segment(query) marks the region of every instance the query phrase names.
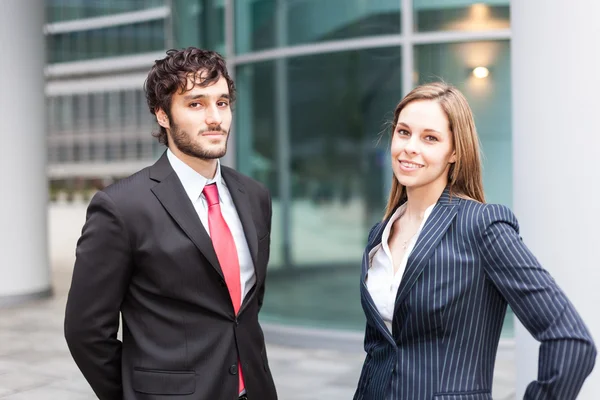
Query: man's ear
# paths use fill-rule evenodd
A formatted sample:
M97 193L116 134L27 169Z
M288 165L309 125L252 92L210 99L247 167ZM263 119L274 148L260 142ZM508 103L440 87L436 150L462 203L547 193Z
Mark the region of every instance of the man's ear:
M163 110L159 108L156 112L155 115L156 115L157 123L162 127L166 129L170 129L170 124L169 119L167 115Z

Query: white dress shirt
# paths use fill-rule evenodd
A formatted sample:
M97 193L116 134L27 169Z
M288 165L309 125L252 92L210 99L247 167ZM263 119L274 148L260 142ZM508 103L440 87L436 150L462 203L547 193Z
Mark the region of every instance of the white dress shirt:
M427 208L420 226L418 230L408 244L398 269L394 275L394 266L391 253L388 242L393 223L403 215L406 209L406 202L396 210L389 220L383 231L381 243L372 249L369 254L369 262L370 262L366 284L373 301L389 331L392 332L392 322L396 296L410 255L426 221L435 205L434 204Z
M197 213L206 231L210 234L208 219L208 205L205 197L202 192L205 185L215 183L218 189L221 212L232 234L236 247L240 266L241 300L242 301L256 282L254 267L249 248L239 216L230 193L221 174L220 162L218 162L216 173L213 179L209 180L195 171L181 160L169 150L167 150L167 156L171 165L181 182Z

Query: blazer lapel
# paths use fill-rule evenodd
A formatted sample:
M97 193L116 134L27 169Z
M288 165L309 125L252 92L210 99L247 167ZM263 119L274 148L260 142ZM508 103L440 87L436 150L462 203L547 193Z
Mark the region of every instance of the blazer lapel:
M434 251L450 225L454 219L458 210L458 206L460 199L456 197L450 198L449 188L446 188L428 218L418 238L414 248L409 257L398 291L395 302L395 308L404 301L413 286L423 271ZM396 309L393 314L396 315Z
M253 213L245 187L232 172L229 168L221 166L221 172L222 176L228 188L243 228L253 264L255 273L257 286L264 279L263 270L266 274L266 270L258 267L257 263L258 241L255 224L252 217ZM241 307L239 311L240 315L244 311L246 307L256 294L256 290L250 290L247 296L243 299Z
M223 278L223 274L221 269L210 237L202 224L179 179L170 164L165 152L161 157L150 169L150 179L159 182L151 190L166 210L185 233L192 241L205 257L218 274Z
M362 263L361 282L361 298L367 319L375 326L376 326L386 339L394 346L396 345L391 333L385 324L369 292L366 282L368 272L370 265L370 253L375 247L381 243L383 230L387 224L387 220L379 224L371 236L371 238L363 255Z
M221 172L222 176L228 188L240 219L249 248L252 260L256 270L258 246L258 240L255 225L252 217L253 211L250 206L250 202L245 188L242 183L238 181L236 177L232 173L229 168L221 166Z

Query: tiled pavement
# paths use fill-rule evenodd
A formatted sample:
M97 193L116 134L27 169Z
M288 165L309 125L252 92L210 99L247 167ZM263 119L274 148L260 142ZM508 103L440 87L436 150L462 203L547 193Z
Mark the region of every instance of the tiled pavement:
M83 400L95 398L71 358L62 335L63 314L70 273L68 269L54 271L54 287L56 292L54 298L33 302L25 305L0 310L0 400ZM313 336L299 335L295 329L280 329L272 328L266 330L270 363L281 400L319 400L323 399L340 400L351 399L357 380L363 356L358 340L345 338L345 346L335 346L335 339L324 341ZM511 352L507 351L499 355L494 399L512 399L514 395L512 390L514 379Z

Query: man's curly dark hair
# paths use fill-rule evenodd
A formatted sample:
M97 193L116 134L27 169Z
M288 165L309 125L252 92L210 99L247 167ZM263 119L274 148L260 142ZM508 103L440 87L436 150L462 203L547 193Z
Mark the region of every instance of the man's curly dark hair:
M162 109L171 120L171 108L172 96L178 89L181 94L192 88L187 88L188 79L192 78L200 87L205 87L215 83L222 77L226 79L229 91L231 105L235 100L235 85L228 72L224 58L217 52L191 47L181 50L171 49L166 52L167 56L163 59L157 60L151 69L144 84L146 98L151 114L156 115L157 110ZM168 145L168 139L166 129L160 126L160 131L154 135L163 145ZM199 78L202 73L202 79Z

